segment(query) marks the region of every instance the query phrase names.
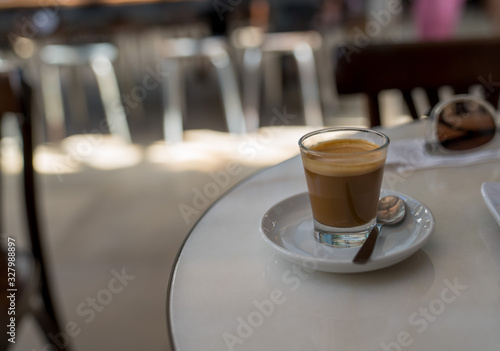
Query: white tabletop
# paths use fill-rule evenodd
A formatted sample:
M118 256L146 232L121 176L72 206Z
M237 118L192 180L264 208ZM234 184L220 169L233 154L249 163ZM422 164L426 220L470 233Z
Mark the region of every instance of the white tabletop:
M179 351L204 350L414 350L494 350L500 343L500 228L486 207L480 192L481 182L500 182L500 164L496 161L464 167L452 167L410 171L400 174L386 170L383 187L405 193L419 200L429 207L436 220L435 232L425 246L405 261L379 271L351 274L313 272L283 259L263 239L259 230L262 215L278 201L307 190L300 159L296 157L262 172L240 184L216 202L195 226L181 250L169 288L168 307L169 322L175 348ZM419 123L384 131L394 140L422 135L423 129Z

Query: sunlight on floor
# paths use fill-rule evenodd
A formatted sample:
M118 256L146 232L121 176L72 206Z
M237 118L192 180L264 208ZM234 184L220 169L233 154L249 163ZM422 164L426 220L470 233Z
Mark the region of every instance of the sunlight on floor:
M130 144L116 137L105 134L83 134L66 137L58 144L43 144L36 147L34 158L34 166L38 173L61 175L81 172L87 168L106 171L128 168L145 163L157 165L166 171L175 172L191 171L210 172L226 165L231 161L248 167L257 168L271 166L298 154L298 139L307 132L318 128L302 126L277 126L273 127L263 127L254 132L240 135L210 130L185 130L183 142L177 143L154 142L149 145ZM19 173L22 169L21 141L18 129L13 118L2 120L4 136L1 141L1 167L5 173ZM367 127L368 119L364 116L363 101L358 95L348 98L344 98L334 114L325 117L325 125L330 126L346 126ZM383 125L389 127L409 122L411 118L403 113L404 108L400 93L393 91L381 93L381 109L384 116Z
M1 154L1 163L2 172L9 174L18 173L22 170L23 164L18 138L12 137L5 137L1 139L1 148L0 146Z
M298 150L297 142L300 136L314 128L308 127L269 127L259 129L258 132L238 135L207 130L191 130L185 132L184 142L175 144L166 144L162 142L154 143L146 149L146 158L148 162L162 165L173 171L192 170L201 170L208 171L230 161L253 167L265 167L281 162L297 154Z
M159 141L147 147L145 151L145 156L147 161L164 167L166 170L178 172L193 170L206 171L210 171L217 167L224 155L220 155L220 150L214 150L213 145L202 142L194 141L188 141L180 143L170 144Z
M146 146L131 144L110 135L100 134L86 134L69 136L57 144L40 144L35 151L34 162L35 168L39 173L60 175L80 172L86 168L102 170L114 170L133 167L145 162L157 165L170 172L196 171L209 172L233 162L254 168L259 168L274 165L298 154L298 139L307 132L318 128L303 126L261 127L255 132L240 135L208 130L185 130L183 142L170 144L163 141L158 141ZM22 168L22 160L19 136L14 134L3 138L1 144L1 168L7 173L19 173ZM329 125L366 127L366 118L341 117L337 116L330 121ZM387 113L395 114L392 107L395 103L393 95L387 94L382 100ZM408 122L410 117L399 114L400 118L387 121L391 126Z
M184 141L180 143L167 144L159 141L147 146L128 144L120 140L107 135L88 134L84 135L77 135L66 138L59 144L47 144L39 145L35 151L34 162L35 168L39 173L61 175L81 172L85 167L101 170L114 170L136 166L142 162L146 162L158 165L169 171L179 172L191 170L196 171L212 171L231 161L239 164L256 168L269 166L283 161L299 153L297 142L301 135L316 128L308 127L264 127L253 133L238 135L208 130L190 130L185 132ZM2 168L7 173L19 173L22 168L22 156L19 141L14 137L7 137L2 139Z
M71 160L82 162L88 166L96 169L109 170L131 167L140 163L143 158L143 152L142 148L136 145L131 145L120 139L109 135L95 134L86 134L82 135L76 135L65 138L61 144L62 148Z
M37 172L44 174L56 174L60 175L77 173L82 170L82 166L80 162L72 161L67 154L66 155L59 146L51 144L44 144L46 145L41 145L36 148L34 156L34 166Z

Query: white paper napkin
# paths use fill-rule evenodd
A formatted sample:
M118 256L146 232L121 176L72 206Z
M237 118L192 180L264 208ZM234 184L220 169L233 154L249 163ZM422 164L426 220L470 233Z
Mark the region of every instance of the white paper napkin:
M424 145L425 141L422 137L417 139L409 139L394 141L390 144L387 158L386 165L390 166L394 166L399 170L404 170L413 169L411 170L456 166L462 166L500 159L500 148L498 143L485 149L475 152L471 152L454 155L432 155L425 151Z

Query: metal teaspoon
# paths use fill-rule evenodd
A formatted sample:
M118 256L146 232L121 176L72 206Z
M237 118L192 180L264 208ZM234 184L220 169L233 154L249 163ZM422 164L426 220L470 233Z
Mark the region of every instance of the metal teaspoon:
M404 200L397 196L385 196L379 200L377 212L377 225L373 228L368 237L359 250L352 262L361 264L366 263L370 257L373 251L379 232L384 225L394 225L402 221L406 213Z

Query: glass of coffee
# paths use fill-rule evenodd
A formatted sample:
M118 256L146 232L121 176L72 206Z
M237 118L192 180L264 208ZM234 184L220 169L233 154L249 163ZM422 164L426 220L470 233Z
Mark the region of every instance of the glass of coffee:
M329 128L311 132L300 138L299 143L314 221L315 238L320 242L330 246L339 247L352 247L362 245L376 223L376 216L384 169L389 143L389 138L378 131L356 128Z

